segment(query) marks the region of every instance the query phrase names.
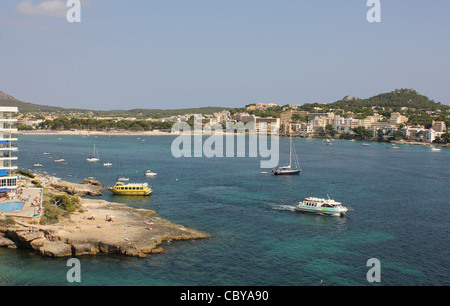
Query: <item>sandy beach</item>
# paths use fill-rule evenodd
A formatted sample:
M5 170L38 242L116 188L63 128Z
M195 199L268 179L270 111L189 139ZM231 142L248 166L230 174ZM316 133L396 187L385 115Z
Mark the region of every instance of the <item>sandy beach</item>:
M140 136L168 136L173 135L169 132L159 131L140 131L136 132L132 131L88 131L78 130L74 131L68 130L61 131L45 130L34 130L32 131L19 131L15 134L22 135L54 135L56 136L61 135L84 136L109 135Z

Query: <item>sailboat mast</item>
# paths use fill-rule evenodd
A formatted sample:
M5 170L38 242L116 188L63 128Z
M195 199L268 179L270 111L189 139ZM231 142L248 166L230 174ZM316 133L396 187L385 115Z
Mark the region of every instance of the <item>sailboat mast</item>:
M289 125L290 142L290 163L289 167L291 168L292 164L292 138L291 129L291 125Z

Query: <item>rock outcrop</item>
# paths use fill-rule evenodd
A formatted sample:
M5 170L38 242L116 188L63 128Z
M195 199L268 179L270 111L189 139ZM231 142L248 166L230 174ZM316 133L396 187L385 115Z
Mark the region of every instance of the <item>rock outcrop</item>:
M71 195L80 196L87 196L85 195L94 196L101 196L102 194L101 190L105 189L100 185L94 184L93 185L91 181L85 180L85 182L81 184L73 183L62 181L55 183L50 183L50 187L60 192L63 192Z
M70 218L53 225L37 225L20 222L5 228L0 227L0 246L30 249L40 252L43 256L58 257L104 254L121 254L129 256L145 257L149 254L159 253L164 251L161 245L165 242L206 238L211 236L209 234L175 224L157 216L154 211L142 209L135 209L123 204L83 199L81 204L85 212L71 214Z

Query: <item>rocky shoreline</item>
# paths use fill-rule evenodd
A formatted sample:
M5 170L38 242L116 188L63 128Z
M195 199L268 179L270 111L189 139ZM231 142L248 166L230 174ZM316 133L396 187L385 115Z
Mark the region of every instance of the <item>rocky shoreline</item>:
M81 210L71 213L56 224L48 225L39 225L37 220L11 217L15 222L0 222L0 247L17 248L32 250L39 252L42 256L55 257L65 257L104 254L119 254L130 256L145 257L151 254L164 252L163 244L178 240L192 240L208 238L210 234L176 224L157 216L155 211L143 209L136 209L120 203L114 203L101 200L81 199ZM89 190L98 190L103 187L90 184L74 184L82 190L76 188L70 183L61 181L47 188L62 191L77 195L91 194Z

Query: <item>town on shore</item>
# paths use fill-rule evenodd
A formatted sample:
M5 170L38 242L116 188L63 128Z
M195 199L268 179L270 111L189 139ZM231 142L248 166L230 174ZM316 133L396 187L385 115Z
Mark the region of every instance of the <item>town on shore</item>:
M275 103L253 103L241 108L234 108L201 114L202 125L220 124L225 129L228 123L246 123L253 122L256 129L261 131L262 123L270 131L274 131L280 135L289 135L306 138L311 137L370 140L379 141L402 141L445 145L450 143L450 134L448 128L450 124L450 107L433 101L411 89L402 89L363 100L352 96L346 96L342 100L332 103L316 103L279 105ZM139 112L122 112L119 116L109 112L104 112L68 110L64 112L44 112L22 113L18 115L18 128L21 133L62 133L83 134L109 132L107 133L162 135L169 133L176 122L185 122L193 126L195 112L173 115L164 117L157 115L151 116L143 110Z

